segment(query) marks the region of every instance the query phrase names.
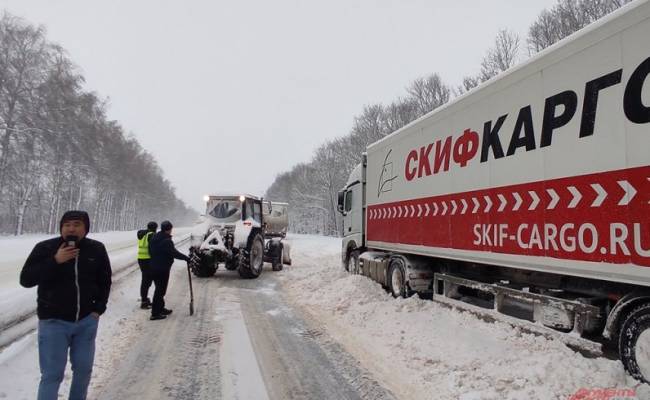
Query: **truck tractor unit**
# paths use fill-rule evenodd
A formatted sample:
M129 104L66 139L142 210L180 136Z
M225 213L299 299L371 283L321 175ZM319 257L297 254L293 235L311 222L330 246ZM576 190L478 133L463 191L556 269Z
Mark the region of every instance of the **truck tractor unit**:
M342 262L345 269L377 281L398 298L418 293L440 302L498 318L597 352L604 346L616 348L627 371L637 379L650 383L650 173L650 0L634 1L491 80L368 146L339 196L338 207L343 216Z
M264 262L270 262L274 271L281 271L284 264L290 265L290 246L279 238L271 238L265 241L265 231L266 225L262 211L263 199L249 195L211 195L205 197L206 205L206 212L204 221L193 229L190 238L190 268L197 277L206 277L213 276L221 263L228 270L237 270L241 277L249 279L259 277L262 272Z

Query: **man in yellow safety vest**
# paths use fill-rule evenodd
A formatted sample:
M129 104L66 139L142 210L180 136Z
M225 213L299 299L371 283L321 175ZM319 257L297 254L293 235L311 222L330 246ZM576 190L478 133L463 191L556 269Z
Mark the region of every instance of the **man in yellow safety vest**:
M153 280L151 271L150 262L151 257L149 251L149 241L153 234L155 234L158 224L152 221L147 224L147 230L140 230L137 232L138 244L138 253L137 258L141 273L140 298L141 296L141 309L150 309L152 305L150 300L148 297L148 292Z

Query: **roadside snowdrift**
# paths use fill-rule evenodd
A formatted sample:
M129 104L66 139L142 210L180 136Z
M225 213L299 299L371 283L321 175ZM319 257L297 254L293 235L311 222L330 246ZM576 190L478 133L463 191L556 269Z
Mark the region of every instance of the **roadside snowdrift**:
M414 297L407 299L394 299L379 285L364 277L347 275L340 266L340 239L301 236L294 239L294 268L288 267L282 279L289 296L323 324L331 336L342 343L354 356L399 398L418 399L566 399L580 389L613 388L635 389L639 399L650 398L650 387L640 384L626 374L620 362L602 358L590 359L556 341L525 333L506 324L485 322L473 315Z

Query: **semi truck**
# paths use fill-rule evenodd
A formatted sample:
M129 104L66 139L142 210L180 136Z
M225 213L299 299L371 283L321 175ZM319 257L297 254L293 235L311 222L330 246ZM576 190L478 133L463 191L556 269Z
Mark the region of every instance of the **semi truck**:
M640 0L629 4L460 97L368 146L338 197L338 207L343 216L342 262L347 271L363 274L382 284L397 298L417 293L450 304L470 303L473 308L519 320L525 324L601 346L612 344L628 372L637 379L650 383L650 77L650 1Z

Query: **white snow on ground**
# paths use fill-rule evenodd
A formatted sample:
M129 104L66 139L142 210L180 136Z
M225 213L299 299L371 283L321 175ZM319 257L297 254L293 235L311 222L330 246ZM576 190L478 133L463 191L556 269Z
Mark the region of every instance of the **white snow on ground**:
M581 389L615 388L636 390L638 399L650 399L650 386L640 384L626 374L621 363L603 358L588 358L570 349L558 341L525 333L504 323L488 323L471 314L450 309L434 302L413 297L408 299L394 299L378 284L365 277L349 275L341 269L341 239L310 236L293 236L293 267L287 267L281 278L289 296L323 324L331 336L339 342L400 399L460 399L465 400L514 399L566 399Z
M301 235L290 235L293 264L275 275L281 280L288 298L308 312L331 336L345 347L383 385L389 389L400 399L460 399L464 400L517 399L567 399L579 390L605 388L634 389L638 399L650 399L650 387L640 384L625 373L620 362L599 358L587 358L559 342L524 333L504 323L487 323L470 314L459 312L433 302L416 298L394 299L377 284L364 277L347 275L340 267L340 239ZM112 291L109 311L101 318L91 392L101 390L98 386L129 350L126 344L147 322L147 314L138 308L137 298L139 275L134 274ZM0 399L34 399L39 378L36 336L33 332L0 352ZM18 307L25 301L34 308L36 299L17 294L31 291L18 286L18 273L33 244L47 237L30 236L21 238L0 238L0 297L6 302L1 319L5 320L5 310ZM116 249L134 239L134 231L90 236L104 241L109 249ZM124 254L112 259L114 269L119 263L135 260L135 247L122 250ZM59 395L64 399L68 391L70 375L69 368ZM232 326L233 331L242 330L242 326ZM283 310L269 310L272 314Z
M119 357L129 350L123 344L137 332L141 321L146 321L146 315L139 321L129 317L136 313L143 314L138 305L140 274L133 274L132 279L112 289L107 312L101 318L97 341L97 349L93 377L95 381L100 376L110 374ZM19 274L26 259L33 246L40 241L53 237L52 235L26 235L19 237L0 237L0 322L0 326L18 316L36 309L36 288L26 289L19 285ZM38 362L37 339L36 331L25 336L25 337L0 351L0 399L30 400L35 398L40 377ZM109 252L114 276L135 262L137 252L135 231L127 232L109 232L97 234L90 233L89 237L103 242ZM69 363L59 394L59 398L67 398L71 376L71 372ZM188 230L181 228L174 230L175 239L184 236ZM94 388L91 380L91 393Z
M219 304L219 310L214 310L215 318L223 324L223 342L221 346L220 361L220 368L222 372L222 397L226 399L234 399L269 400L267 392L250 339L240 306L240 300L226 288L220 295Z

